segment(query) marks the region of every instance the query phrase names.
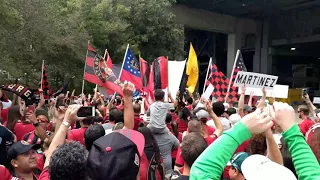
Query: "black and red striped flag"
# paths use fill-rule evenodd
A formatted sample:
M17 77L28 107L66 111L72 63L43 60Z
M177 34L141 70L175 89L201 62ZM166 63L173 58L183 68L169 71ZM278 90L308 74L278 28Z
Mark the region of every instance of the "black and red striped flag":
M247 71L247 69L244 63L242 55L240 51L241 50L238 50L233 69L232 80L230 85L230 89L228 94L228 98L225 100L229 103L230 102L237 102L239 98L238 91L238 87L234 87L233 85L238 72L241 71Z
M40 85L43 91L44 99L49 99L49 98L52 93L52 89L50 87L48 79L48 74L46 70L46 67L43 60L42 71L42 76L40 84L41 83Z
M100 55L88 44L88 45L85 70L84 75L84 80L98 85L101 86L118 93L121 95L123 94L121 85L122 83L116 76L113 72L111 68L109 68L103 57Z
M154 60L154 64L153 68L154 72L154 83L155 89L163 89L163 90L167 88L168 86L168 60L164 56L160 56L162 57L159 57Z

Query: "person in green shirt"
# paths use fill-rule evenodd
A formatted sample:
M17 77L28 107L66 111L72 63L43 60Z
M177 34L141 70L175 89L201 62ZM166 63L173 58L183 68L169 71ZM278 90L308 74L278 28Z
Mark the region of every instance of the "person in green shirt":
M319 164L311 150L307 144L304 137L301 133L298 126L295 121L295 113L292 107L285 103L277 102L273 103L274 111L272 114L273 118L269 116L269 114L258 109L254 112L244 116L240 122L236 124L233 128L227 131L205 150L198 158L192 166L190 176L190 180L204 180L208 179L219 180L224 168L238 146L254 134L262 133L271 128L273 125L272 118L280 126L283 131L283 136L286 143L288 144L290 153L299 179L320 179L320 171Z

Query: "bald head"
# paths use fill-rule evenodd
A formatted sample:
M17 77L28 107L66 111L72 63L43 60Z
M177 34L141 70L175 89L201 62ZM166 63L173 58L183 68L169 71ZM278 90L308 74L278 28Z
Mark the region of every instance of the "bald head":
M188 123L188 132L191 133L193 132L201 134L201 128L202 126L200 121L196 120L190 120Z
M140 114L141 112L141 108L140 104L135 104L134 103L133 108L135 114Z

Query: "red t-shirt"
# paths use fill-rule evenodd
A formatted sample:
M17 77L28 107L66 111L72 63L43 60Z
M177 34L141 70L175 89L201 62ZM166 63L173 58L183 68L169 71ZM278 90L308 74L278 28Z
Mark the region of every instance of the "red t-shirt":
M82 127L78 129L74 129L69 132L68 136L68 140L78 141L79 142L85 146L84 135L84 134L87 129L88 128L84 128Z
M205 124L204 125L207 131L208 135L212 135L215 131L215 129Z
M298 124L298 125L300 129L300 131L301 131L304 136L308 130L309 130L311 126L315 124L314 121L310 120L312 119L306 118L308 119L301 120L303 121Z
M140 174L139 172L140 176L140 180L147 180L149 179L148 176L149 165L149 161L146 155L145 154L144 152L140 160L140 172L139 170ZM156 179L160 179L158 180L162 179L160 173L158 169L156 171Z
M183 166L184 164L184 160L181 153L181 143L179 147L178 147L176 159L176 165ZM209 136L204 139L207 141L208 146L215 141L218 137L215 135L213 136Z
M172 121L178 120L179 118L177 114L173 112L172 114L171 112L172 117Z
M49 172L49 168L47 166L42 172L39 177L38 180L50 180Z
M9 108L8 108L1 110L1 118L3 119L4 123L7 121L8 117Z
M139 125L140 121L142 124L144 122L142 118L140 118L140 115L134 115L134 126L133 130L138 130Z
M177 120L178 124L178 132L183 133L185 131L187 131L188 126L188 122L186 122L182 120L179 119Z
M33 131L35 131L35 126L34 128L33 124L29 123L31 124L27 123L19 122L17 123L16 123L14 128L14 132L17 138L17 141L19 141L23 140L24 135Z
M188 109L191 113L192 109L192 105L189 105L185 107Z
M12 178L12 177L9 171L2 165L0 165L0 175L1 179L6 180L11 180Z

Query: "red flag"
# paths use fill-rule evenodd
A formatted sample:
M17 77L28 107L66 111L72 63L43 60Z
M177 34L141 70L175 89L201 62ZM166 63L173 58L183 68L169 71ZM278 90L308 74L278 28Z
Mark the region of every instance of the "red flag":
M42 88L44 96L44 99L49 99L49 97L52 93L52 89L50 87L48 79L48 75L46 71L46 67L43 62L42 69L42 74L41 85L40 85Z
M110 56L106 48L105 53L105 59L108 67L112 70L113 68L112 64L113 64Z
M141 67L142 77L143 83L143 87L146 87L148 85L148 81L150 72L150 68L147 61L146 61L142 58L140 58Z
M154 72L154 77L155 89L166 89L168 86L168 60L163 56L162 56L155 59L153 68Z
M226 95L227 90L229 82L229 79L219 70L215 64L211 64L211 73L208 80L206 81L206 85L208 86L210 82L213 85L214 89L212 93L212 96L218 101L219 101L223 102Z
M154 80L154 73L153 69L154 63L153 61L152 66L150 69L150 73L147 87L145 89L146 97L144 102L144 106L146 110L147 110L150 105L154 102L154 91L155 87Z
M84 80L107 88L120 94L121 95L123 94L121 86L122 82L120 82L113 72L109 67L105 65L103 58L89 45L88 46L88 50L87 54L85 71L84 76Z

